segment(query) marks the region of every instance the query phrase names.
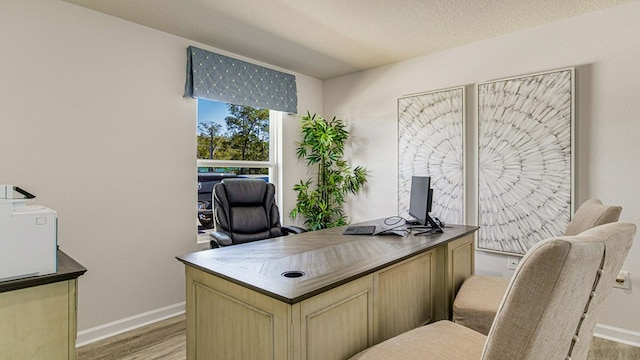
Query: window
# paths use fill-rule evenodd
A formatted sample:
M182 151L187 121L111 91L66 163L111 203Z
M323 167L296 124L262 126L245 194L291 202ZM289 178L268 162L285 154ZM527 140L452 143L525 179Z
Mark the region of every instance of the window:
M219 102L198 98L197 122L197 132L198 212L199 234L213 227L213 219L211 199L211 194L214 184L225 178L259 178L275 184L279 188L276 173L276 143L277 125L282 117L281 112L241 105Z

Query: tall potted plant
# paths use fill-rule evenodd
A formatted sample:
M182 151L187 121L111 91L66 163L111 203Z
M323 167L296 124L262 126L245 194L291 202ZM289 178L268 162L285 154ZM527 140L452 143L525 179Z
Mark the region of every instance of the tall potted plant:
M367 181L367 169L358 165L352 170L345 159L343 159L345 143L348 139L349 134L343 121L334 117L331 122L319 116L307 114L300 119L302 135L302 140L297 143L297 158L304 160L309 167L316 167L317 173L315 185L311 178L306 181L302 180L292 188L297 194L297 200L295 208L290 212L290 216L293 220L299 216L303 218L305 226L310 230L316 230L339 226L347 224L347 217L343 209L347 194L357 194Z

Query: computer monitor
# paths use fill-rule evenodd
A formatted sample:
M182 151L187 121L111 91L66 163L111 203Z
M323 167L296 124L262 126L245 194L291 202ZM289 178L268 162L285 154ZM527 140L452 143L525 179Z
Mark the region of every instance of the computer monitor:
M433 190L431 189L429 176L412 176L409 207L409 215L413 217L416 223L424 227L424 231L419 233L424 233L443 232L436 222L431 218L430 213L432 209L432 204Z

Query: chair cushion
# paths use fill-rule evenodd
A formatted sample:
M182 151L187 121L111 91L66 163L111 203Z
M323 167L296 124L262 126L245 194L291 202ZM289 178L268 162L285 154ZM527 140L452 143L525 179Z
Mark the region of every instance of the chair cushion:
M591 199L584 202L575 213L568 225L564 235L570 236L579 234L594 227L605 224L618 221L622 208L619 206L606 205L597 199Z
M269 222L265 210L261 204L257 206L231 206L230 211L230 227L234 232L250 234L257 233L269 229Z
M443 320L417 328L387 340L355 355L351 360L381 360L398 359L407 360L422 359L459 360L480 359L486 338L487 337L468 328L449 321Z
M506 278L478 275L474 275L465 280L456 296L453 305L453 321L461 325L468 327L485 335L488 334L500 304L508 287L510 280Z
M262 206L265 200L265 196L267 191L268 183L264 181L253 181L245 179L225 179L223 181L228 201L228 202L232 207L239 206L248 206L252 205L257 206L257 205Z

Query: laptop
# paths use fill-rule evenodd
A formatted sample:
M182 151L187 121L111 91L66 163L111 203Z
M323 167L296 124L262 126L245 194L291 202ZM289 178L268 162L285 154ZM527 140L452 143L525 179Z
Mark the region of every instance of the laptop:
M374 225L352 225L347 227L347 228L343 233L343 235L373 235L376 231L376 226Z

